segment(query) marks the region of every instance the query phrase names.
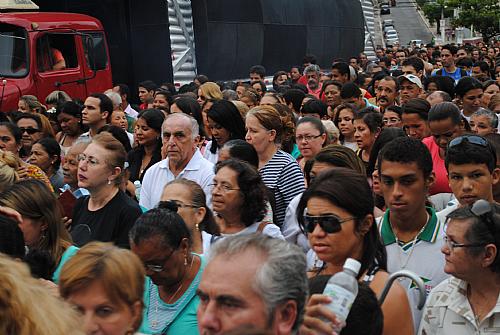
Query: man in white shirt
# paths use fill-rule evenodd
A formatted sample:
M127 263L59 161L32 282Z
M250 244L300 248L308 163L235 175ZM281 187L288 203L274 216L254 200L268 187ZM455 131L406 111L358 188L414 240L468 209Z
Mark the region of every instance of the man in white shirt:
M444 271L445 260L440 250L443 243L443 223L439 221L433 208L426 206L427 193L435 178L432 169L432 158L426 146L419 140L407 137L399 137L386 145L380 153L378 166L381 189L388 209L383 216L377 220L382 240L387 252L387 266L390 273L405 269L414 272L424 281L427 293L442 281L448 277ZM417 330L421 317L421 312L417 308L419 296L418 290L411 280L405 279L399 282L407 291L412 311L415 330Z
M82 123L89 127L89 131L80 135L79 139L85 140L86 139L90 139L97 134L97 131L108 123L109 123L113 109L113 104L110 98L104 94L100 93L95 93L90 95L86 99L84 103L84 108L82 112Z
M214 165L203 157L197 147L199 139L199 129L197 121L189 115L182 113L175 113L167 116L162 126L162 133L163 145L166 149L167 154L167 158L157 163L147 170L143 179L140 196L140 205L148 209L154 208L160 200L163 189L166 184L171 181L178 178L183 178L191 180L199 184L203 189L207 197L207 202L210 207L211 203L211 186L214 175Z

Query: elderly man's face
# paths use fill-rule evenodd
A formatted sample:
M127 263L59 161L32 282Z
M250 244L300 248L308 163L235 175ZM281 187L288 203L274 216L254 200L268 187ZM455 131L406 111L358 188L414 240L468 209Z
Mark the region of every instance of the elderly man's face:
M251 325L261 329L270 330L275 327L274 316L268 314L264 300L254 288L255 274L265 260L262 255L252 250L248 250L231 257L224 255L218 256L211 260L204 270L197 292L200 299L197 315L200 334L220 334L245 325Z
M312 71L314 72L308 72L305 74L307 79L308 86L312 89L316 89L318 87L319 81L319 73Z
M162 133L163 145L166 149L168 158L174 165L179 166L186 164L193 156L197 142L197 138L193 139L192 134L191 124L190 120L185 117L180 116L178 117L172 117L165 121L162 128Z

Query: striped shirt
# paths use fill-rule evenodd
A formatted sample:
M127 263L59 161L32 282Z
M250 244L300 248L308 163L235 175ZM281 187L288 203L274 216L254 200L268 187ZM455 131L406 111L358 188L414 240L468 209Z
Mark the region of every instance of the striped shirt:
M278 150L275 154L259 171L265 185L271 190L274 195L276 225L280 227L282 226L285 216L285 212L288 205L293 198L305 190L304 177L298 164L293 157L284 151Z

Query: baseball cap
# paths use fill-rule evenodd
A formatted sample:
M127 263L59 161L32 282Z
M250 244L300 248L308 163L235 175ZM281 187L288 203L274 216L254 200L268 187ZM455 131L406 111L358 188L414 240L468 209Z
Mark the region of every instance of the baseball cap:
M418 87L422 89L423 87L423 86L420 79L416 76L412 74L406 74L398 77L399 83L400 83L405 79L417 85Z

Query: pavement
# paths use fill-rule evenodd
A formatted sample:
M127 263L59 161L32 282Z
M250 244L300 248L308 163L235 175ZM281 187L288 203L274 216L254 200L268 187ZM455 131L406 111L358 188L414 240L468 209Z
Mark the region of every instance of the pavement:
M401 46L407 45L411 40L418 39L422 40L425 43L430 43L432 39L433 35L429 28L428 24L425 21L420 13L416 10L416 3L412 0L398 0L396 7L391 7L391 14L380 15L381 22L387 19L392 19L394 22L395 28L398 33Z

